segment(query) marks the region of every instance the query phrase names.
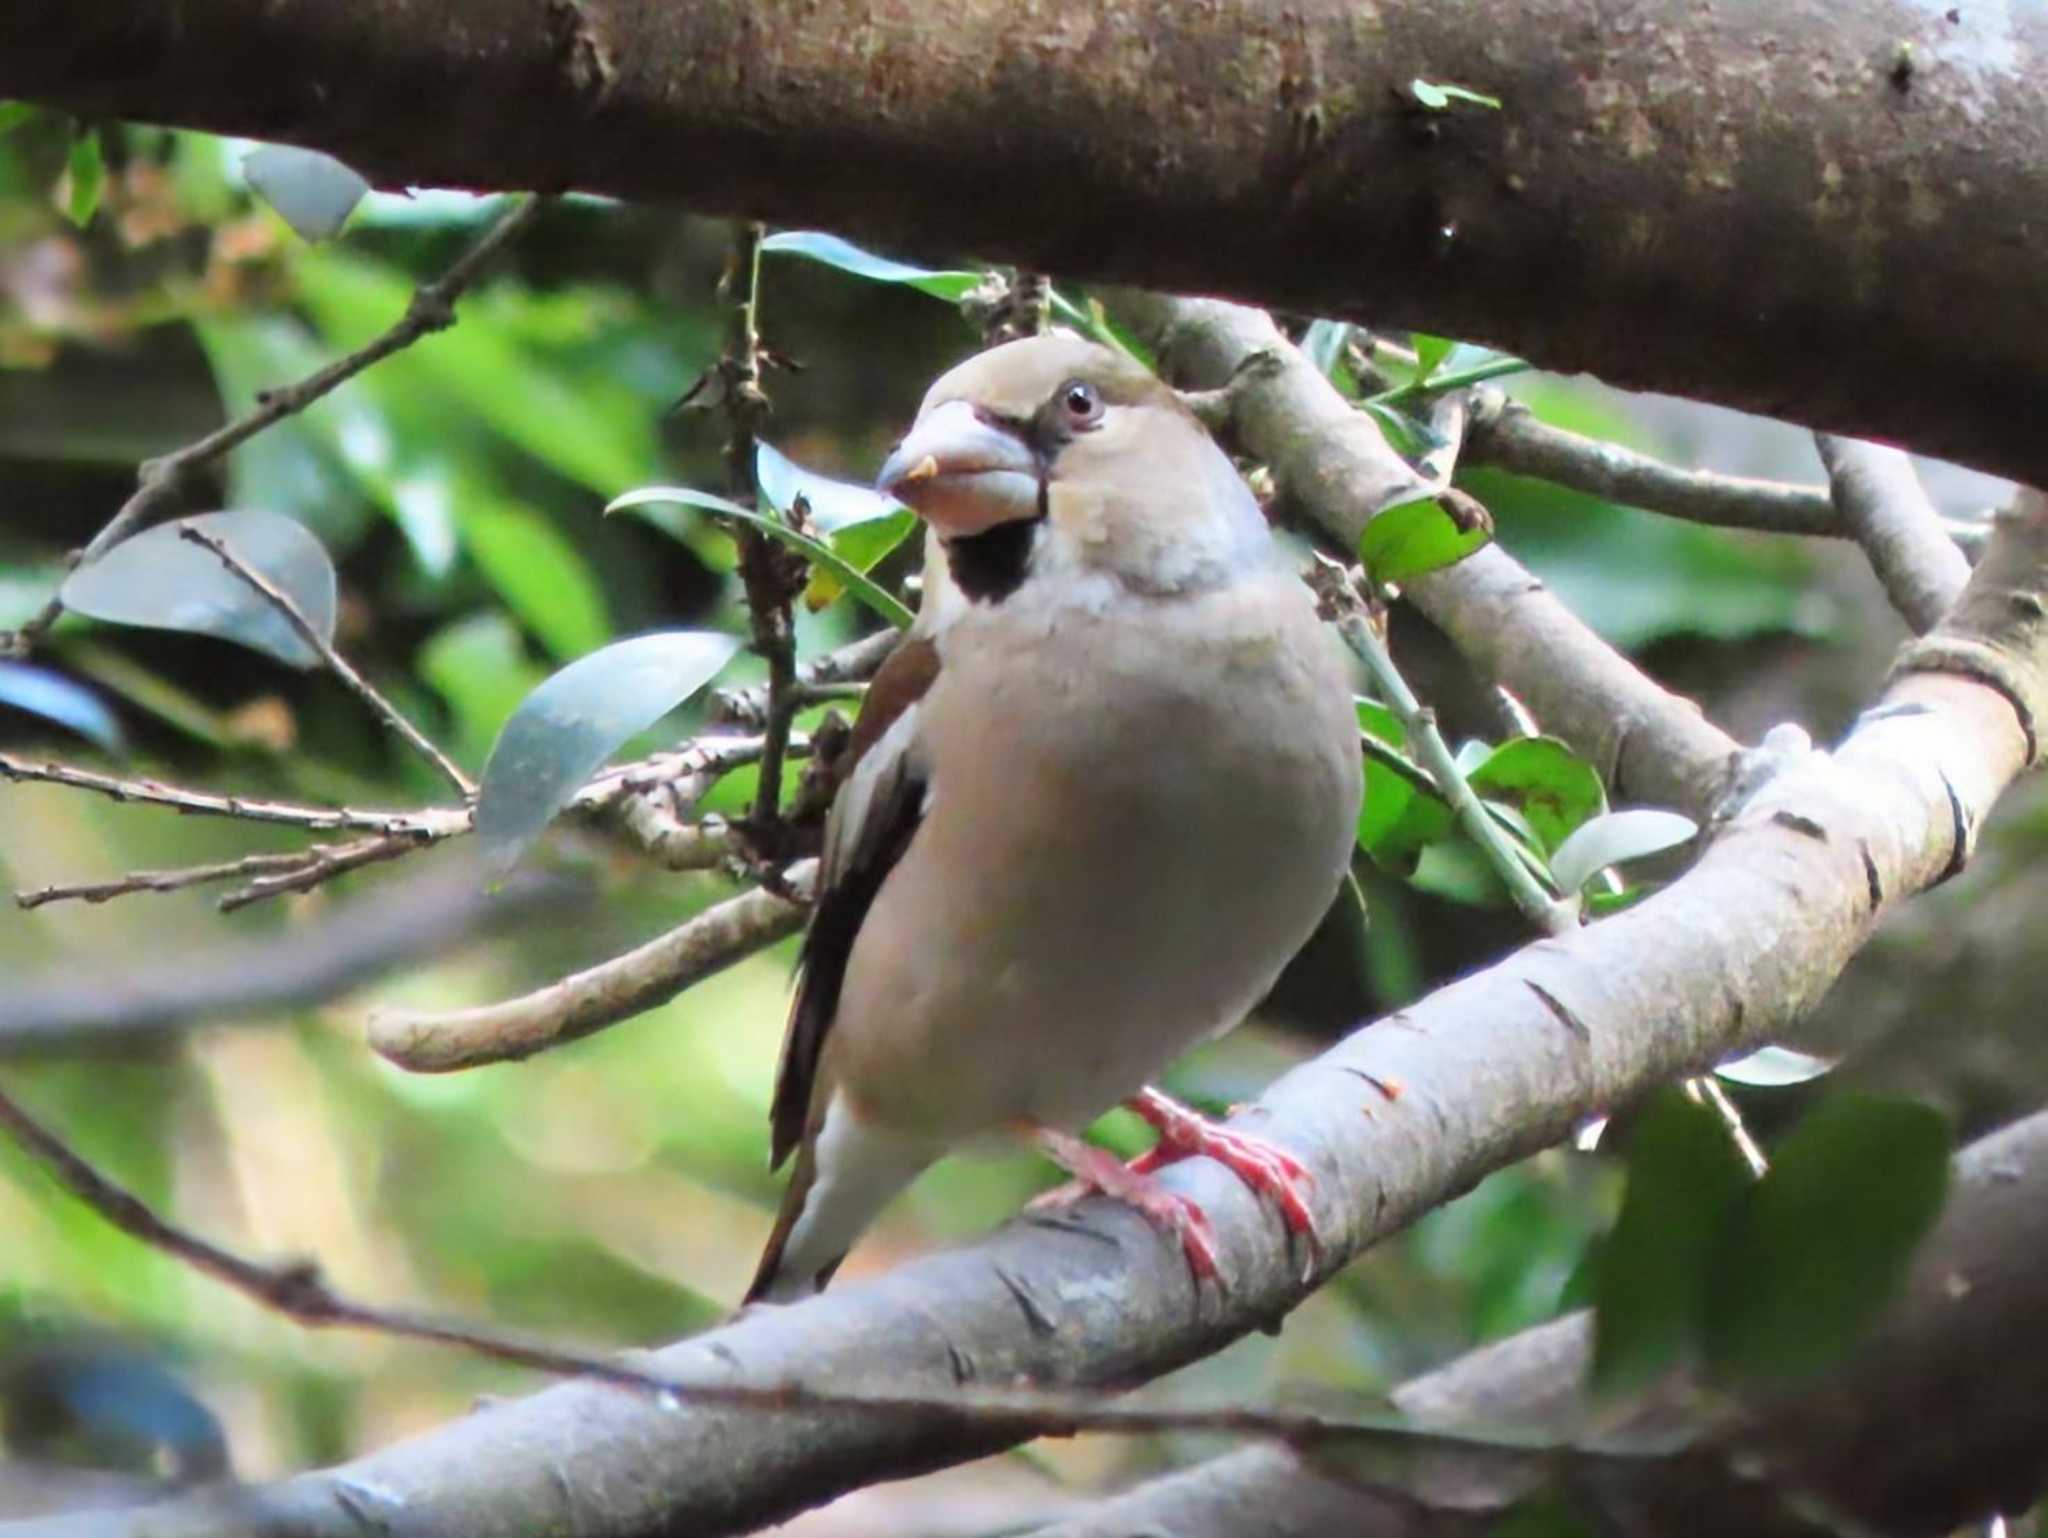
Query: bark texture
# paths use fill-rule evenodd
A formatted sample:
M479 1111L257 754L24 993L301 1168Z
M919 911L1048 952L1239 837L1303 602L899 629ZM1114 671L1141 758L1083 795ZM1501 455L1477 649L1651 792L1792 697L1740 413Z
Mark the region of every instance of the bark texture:
M972 251L1062 275L1234 296L1307 312L1422 327L1509 347L1541 363L1908 444L2029 481L2048 480L2048 269L2039 258L2048 186L2048 14L2037 0L1949 7L1932 0L1516 0L1382 1L966 0L939 10L890 0L230 0L14 0L0 26L0 97L306 144L333 152L382 184L583 189L843 231L917 255ZM1504 105L1424 107L1415 81L1473 87Z

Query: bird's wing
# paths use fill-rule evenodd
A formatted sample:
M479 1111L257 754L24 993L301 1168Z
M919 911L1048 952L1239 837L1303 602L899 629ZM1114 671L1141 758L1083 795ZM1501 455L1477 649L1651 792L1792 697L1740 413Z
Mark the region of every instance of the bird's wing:
M920 703L939 674L939 654L933 639L913 634L892 654L869 686L848 747L849 763L826 825L817 899L801 952L799 981L781 1057L771 1111L772 1167L779 1167L804 1136L821 1051L836 1010L851 948L869 909L888 874L908 846L924 815L928 784L919 738Z

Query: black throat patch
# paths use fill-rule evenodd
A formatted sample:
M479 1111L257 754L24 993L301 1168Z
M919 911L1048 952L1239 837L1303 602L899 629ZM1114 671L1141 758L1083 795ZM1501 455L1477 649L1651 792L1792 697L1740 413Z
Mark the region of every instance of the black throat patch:
M977 535L951 538L944 543L950 569L957 586L972 601L994 604L1003 601L1021 585L1028 571L1037 533L1046 524L1043 513L1037 517L1011 520L995 524Z

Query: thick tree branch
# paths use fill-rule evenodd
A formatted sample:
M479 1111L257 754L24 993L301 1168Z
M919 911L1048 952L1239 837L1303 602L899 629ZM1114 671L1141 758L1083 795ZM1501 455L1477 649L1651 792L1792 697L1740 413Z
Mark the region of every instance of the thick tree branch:
M1463 561L1409 584L1405 595L1447 635L1484 678L1509 690L1601 772L1618 798L1679 807L1704 820L1725 790L1738 745L1707 721L1693 703L1658 687L1591 631L1504 551L1490 545ZM1117 312L1156 347L1163 370L1177 384L1204 389L1235 379L1232 425L1245 450L1268 463L1282 492L1347 550L1355 550L1366 521L1414 480L1371 423L1256 310L1217 302L1132 293L1117 296Z
M1814 1533L1789 1496L1815 1497L1878 1532L1931 1534L2032 1504L2048 1475L2048 1361L2010 1348L2048 1328L2048 1293L2036 1261L2048 1239L2048 1112L1984 1138L1958 1157L1954 1192L1899 1301L1850 1364L1797 1391L1738 1402L1681 1457L1606 1464L1565 1480L1572 1500L1608 1534L1654 1538L1671 1532ZM1279 1537L1343 1531L1361 1538L1408 1538L1485 1532L1499 1512L1435 1502L1417 1485L1375 1492L1333 1478L1287 1448L1261 1445L1167 1476L1036 1533L1033 1538L1131 1538L1156 1531L1180 1538L1236 1538L1250 1530ZM1427 1426L1539 1423L1563 1430L1595 1423L1596 1409L1581 1396L1591 1339L1586 1316L1577 1315L1480 1350L1395 1392L1394 1404Z
M1161 1176L1196 1197L1215 1221L1229 1292L1197 1296L1178 1247L1129 1210L1097 1201L1047 1223L1015 1222L971 1249L931 1256L795 1306L759 1310L647 1359L680 1380L907 1394L965 1384L1124 1385L1150 1378L1279 1319L1338 1265L1485 1174L1558 1139L1583 1117L1776 1036L1820 999L1888 906L1953 872L1975 827L2034 752L2032 729L2048 692L2048 503L2004 521L1963 602L1833 755L1809 754L1760 791L1687 874L1642 904L1568 936L1544 940L1359 1033L1278 1081L1247 1117L1313 1168L1323 1250L1316 1276L1302 1277L1269 1208L1209 1160L1178 1163ZM669 1408L592 1384L571 1384L491 1409L344 1467L271 1486L246 1522L224 1522L219 1507L183 1502L149 1512L152 1538L258 1531L357 1538L367 1490L377 1525L394 1538L458 1531L484 1538L549 1529L573 1537L739 1532L857 1485L987 1452L1017 1434L941 1409L884 1415L841 1408ZM93 1517L95 1538L144 1531L131 1521ZM1966 672L1940 670L1938 648L1973 664Z
M14 0L0 92L92 117L128 117L307 144L337 154L380 184L583 189L848 232L919 255L972 250L1038 271L1237 296L1303 313L1407 325L1494 343L1539 363L1900 442L2027 480L2047 481L2048 289L2033 224L2048 161L2048 13L2033 5L1947 8L1897 0L1716 7L1652 0L1617 19L1595 0L1455 0L1361 10L1350 0L1098 3L1030 13L990 0L930 11L845 0L800 5L639 0L371 0L339 12L325 0ZM1501 110L1420 105L1413 81L1456 82L1500 98Z

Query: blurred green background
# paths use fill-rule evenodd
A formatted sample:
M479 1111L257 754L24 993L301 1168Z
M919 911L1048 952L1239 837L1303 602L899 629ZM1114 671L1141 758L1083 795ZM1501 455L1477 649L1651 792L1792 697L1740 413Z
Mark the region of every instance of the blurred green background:
M443 956L301 1011L194 1030L141 1054L6 1064L7 1085L105 1168L204 1233L253 1255L314 1257L346 1292L605 1347L657 1343L712 1322L742 1292L773 1209L765 1120L792 956L783 946L624 1026L528 1062L435 1079L405 1076L364 1049L361 1022L381 1002L449 1008L515 994L647 938L733 890L719 875L664 876L586 835L563 831L530 864L557 879L549 895ZM553 669L614 637L679 625L743 630L729 538L699 523L682 540L600 509L621 491L660 481L723 490L718 420L670 410L715 355L728 227L675 213L574 198L555 204L461 305L461 320L235 452L207 506L273 509L305 522L341 570L340 647L474 772L519 697ZM86 223L71 220L81 168L68 121L29 114L0 133L0 629L25 620L133 487L137 461L173 449L383 327L488 224L499 205L453 194L372 195L336 242L309 246L248 191L237 167L248 145L128 126L100 129L104 186ZM354 1334L309 1334L122 1237L0 1147L0 1351L27 1363L104 1349L163 1365L218 1418L235 1471L250 1478L339 1458L460 1414L478 1393L518 1392L534 1380L463 1356ZM1786 715L1834 731L1865 696L1898 633L1853 561L1785 542L1707 532L1482 470L1463 480L1499 517L1503 539L1603 631L1748 733ZM1287 1322L1178 1377L1169 1392L1251 1400L1299 1383L1366 1392L1558 1311L1619 1197L1608 1157L1557 1150L1495 1177L1364 1260ZM214 640L65 620L36 658L111 710L127 747L115 757L37 714L0 705L0 749L249 794L406 807L442 791L339 687ZM785 255L765 263L761 330L801 370L772 373L770 440L801 463L864 482L934 374L976 343L952 305ZM205 891L0 912L0 1001L116 992L127 978L203 977L231 940L317 936L352 906L454 900L478 881L452 848L223 917ZM1215 1106L1243 1097L1347 1023L1399 1003L1524 938L1510 915L1448 903L1366 870L1371 932L1333 925L1262 1021L1182 1066L1171 1087ZM293 833L185 817L40 785L0 785L0 885L17 890L297 846ZM1515 389L1551 421L1721 468L1818 478L1801 436L1673 402L1630 402L1589 382L1530 376ZM846 1268L851 1276L996 1224L1051 1175L1025 1158L947 1162L892 1211ZM1170 1442L1078 1438L982 1469L1020 1510L1120 1482L1191 1451ZM1463 730L1499 735L1482 694L1424 626L1403 616L1395 639L1415 678ZM7 1432L16 1453L150 1465L160 1454L109 1452L75 1426L20 1412ZM801 622L806 655L873 624L845 600ZM1752 1092L1766 1130L1802 1090ZM936 1506L900 1531L973 1524ZM1959 480L1944 495L1963 506L1986 492Z

